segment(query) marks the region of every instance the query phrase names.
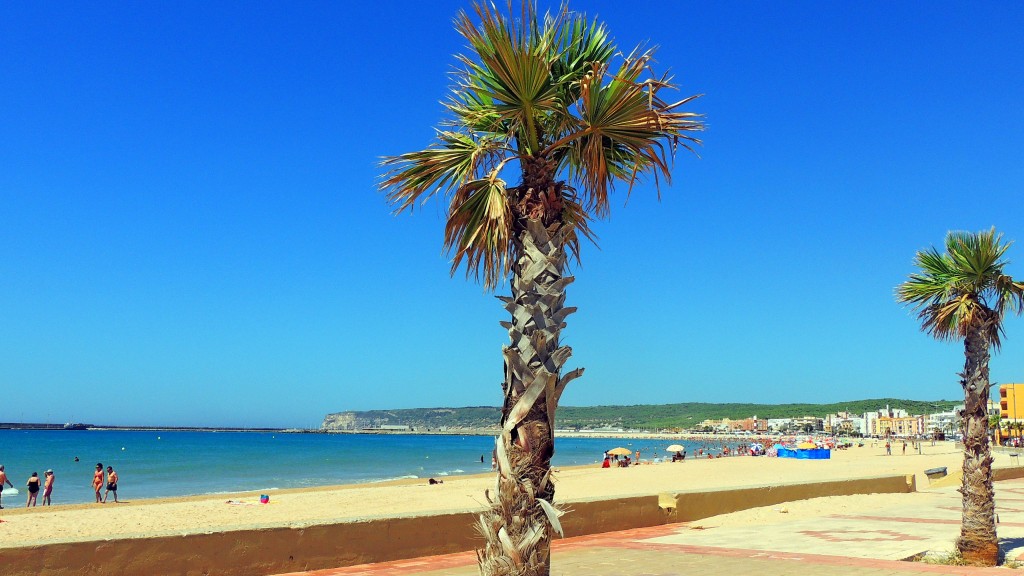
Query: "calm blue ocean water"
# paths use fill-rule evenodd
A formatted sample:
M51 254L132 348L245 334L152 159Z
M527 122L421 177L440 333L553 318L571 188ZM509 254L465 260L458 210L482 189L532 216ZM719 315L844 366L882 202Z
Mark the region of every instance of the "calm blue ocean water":
M2 493L4 506L23 504L28 476L52 468L55 473L54 504L92 502L91 480L96 463L113 466L120 476L118 496L124 500L253 490L266 491L275 489L369 482L412 477L425 478L489 472L493 437L479 436L306 434L138 431L46 431L0 430L0 460L19 493L15 497L9 488ZM557 438L553 466L599 464L603 451L619 445L642 451L643 458L666 454L665 448L674 441ZM692 455L703 444L683 441Z

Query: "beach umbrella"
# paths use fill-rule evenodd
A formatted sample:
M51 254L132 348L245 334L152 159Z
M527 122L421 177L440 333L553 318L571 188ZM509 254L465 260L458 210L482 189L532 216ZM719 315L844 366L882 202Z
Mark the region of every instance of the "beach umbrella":
M809 442L802 442L804 443L800 443L797 447L799 449L814 449L818 447L813 443Z
M674 444L667 447L665 451L674 452L680 452L686 449L682 445L676 444Z
M634 454L631 449L622 447L618 447L608 451L608 454L613 455L624 456L628 456Z
M783 449L786 447L782 444L778 443L773 445L773 448L777 450L779 449Z

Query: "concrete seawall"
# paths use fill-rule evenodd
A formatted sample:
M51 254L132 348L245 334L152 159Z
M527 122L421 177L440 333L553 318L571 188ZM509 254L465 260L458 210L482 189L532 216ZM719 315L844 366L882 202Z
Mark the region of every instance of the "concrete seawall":
M476 512L455 511L433 515L369 518L343 523L289 527L279 527L162 537L64 543L18 548L0 549L0 566L5 576L82 576L94 574L202 576L254 576L386 561L471 550L481 544L475 530ZM696 520L741 510L816 497L879 493L909 493L916 490L914 474L755 487L627 496L617 498L567 501L562 503L568 511L561 521L568 537Z

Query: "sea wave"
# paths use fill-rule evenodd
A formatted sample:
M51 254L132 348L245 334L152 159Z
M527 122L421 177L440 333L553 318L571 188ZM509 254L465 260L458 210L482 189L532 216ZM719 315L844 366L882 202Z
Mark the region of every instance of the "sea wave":
M421 477L414 475L405 475L401 476L388 478L376 479L367 480L366 483L377 483L408 479L417 479Z
M434 474L440 476L447 476L451 475L464 474L465 470L459 468L447 471L440 471Z

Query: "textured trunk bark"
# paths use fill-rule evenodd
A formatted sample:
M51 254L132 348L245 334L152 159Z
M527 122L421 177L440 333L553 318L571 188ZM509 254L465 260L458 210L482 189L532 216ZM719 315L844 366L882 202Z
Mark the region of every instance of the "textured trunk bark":
M502 432L496 442L495 454L498 468L496 496L488 493L491 509L481 515L479 528L486 541L484 549L478 551L480 571L483 576L548 576L550 568L550 542L552 534L561 530L553 500L555 489L550 473L550 461L554 451L554 421L557 402L567 383L582 374L582 369L573 370L560 378L561 369L571 354L571 348L558 345L565 318L576 309L564 307L565 288L574 278L563 275L566 259L563 231L558 223L546 229L539 220L529 220L524 228L517 233L511 297L500 297L513 318L501 324L509 331L510 343L504 350L505 380L503 387L505 395L502 416Z
M965 561L976 564L991 566L997 565L999 555L998 540L996 535L994 493L992 478L992 459L988 438L988 415L987 410L990 390L989 375L989 345L986 328L980 321L977 326L971 328L965 339L965 368L961 376L961 383L964 390L965 406L962 416L964 435L964 452L962 485L960 489L962 496L962 518L961 533L956 544L958 551Z

